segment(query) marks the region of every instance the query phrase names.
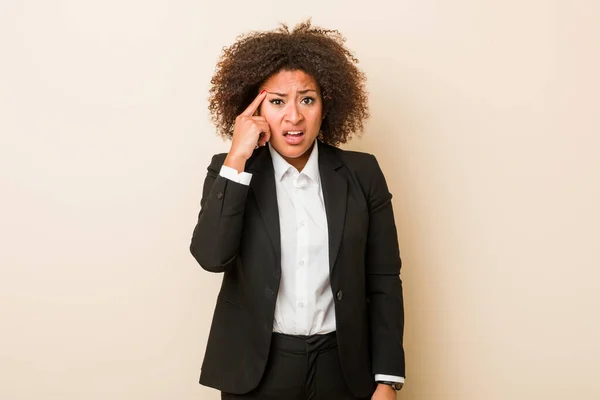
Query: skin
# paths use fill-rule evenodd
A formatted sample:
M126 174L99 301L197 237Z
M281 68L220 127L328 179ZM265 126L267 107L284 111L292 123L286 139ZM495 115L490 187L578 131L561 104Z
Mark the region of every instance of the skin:
M297 70L291 71L283 70L268 78L260 87L261 92L243 113L236 118L231 148L224 164L242 172L246 161L251 155L257 145L264 146L268 140L271 145L282 157L299 171L303 169L309 159L314 142L318 136L323 118L322 107L322 100L318 84L312 76L302 71ZM287 131L303 131L302 136L298 138L298 143L290 143L286 138Z
M318 136L323 118L323 106L319 86L313 77L300 70L289 71L284 69L268 78L259 88L260 92L250 105L236 119L231 148L223 164L240 172L244 171L246 162L257 146L263 146L268 142L284 159L301 172L310 157L314 142ZM396 400L396 391L388 385L378 384L371 400ZM302 131L303 135L298 139L298 143L290 144L286 139L287 131Z
M391 386L383 384L378 384L376 390L372 396L372 400L396 400L397 398L397 394L395 390Z
M312 76L302 71L288 71L284 70L268 78L260 88L267 91L267 96L259 108L260 115L264 116L270 128L271 133L270 144L284 159L299 171L303 169L311 154L314 142L318 136L323 118L322 109L322 101L319 86ZM289 144L285 137L287 131L303 131L300 143Z

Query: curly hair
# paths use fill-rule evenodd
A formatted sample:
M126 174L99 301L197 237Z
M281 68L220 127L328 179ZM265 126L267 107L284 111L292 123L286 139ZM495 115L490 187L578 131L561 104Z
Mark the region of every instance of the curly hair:
M367 93L365 87L366 77L357 67L358 59L344 46L345 38L336 30L328 30L311 26L311 20L298 24L291 32L284 23L277 30L262 32L254 32L239 36L234 44L224 48L216 67L216 71L211 81L212 86L209 93L209 110L220 135L226 138L232 137L236 118L258 94L258 89L263 82L271 76L283 70L300 70L312 76L319 85L323 102L323 119L319 138L326 143L335 146L346 142L354 134L360 134L363 129L363 121L369 117Z

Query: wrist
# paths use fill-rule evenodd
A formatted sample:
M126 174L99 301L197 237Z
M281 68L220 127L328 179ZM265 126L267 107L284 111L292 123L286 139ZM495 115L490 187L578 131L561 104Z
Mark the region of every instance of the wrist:
M395 392L401 390L403 386L403 383L388 381L377 381L377 388L382 387L386 387Z
M387 395L393 394L395 398L395 395L397 391L391 386L386 384L380 383L378 383L375 391L383 395L384 393L387 397Z
M229 153L226 157L226 158L223 164L224 165L228 167L232 168L238 171L238 173L243 172L245 169L246 157L233 153Z

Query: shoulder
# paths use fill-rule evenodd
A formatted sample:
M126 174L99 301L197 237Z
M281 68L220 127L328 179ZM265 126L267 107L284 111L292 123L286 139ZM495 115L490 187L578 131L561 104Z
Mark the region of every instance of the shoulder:
M369 153L349 150L345 150L325 144L322 144L322 149L336 158L344 167L353 172L361 174L372 173L380 170L378 163L374 155Z
M209 171L215 171L218 173L225 160L227 153L219 153L212 156L211 162L208 168Z
M216 165L221 166L224 162L227 155L227 153L219 153L212 156L211 165Z
M345 169L358 183L365 194L367 198L384 196L387 197L389 193L385 177L375 156L369 153L356 151L344 150L332 146L324 145L323 150L329 155L338 161L338 167Z

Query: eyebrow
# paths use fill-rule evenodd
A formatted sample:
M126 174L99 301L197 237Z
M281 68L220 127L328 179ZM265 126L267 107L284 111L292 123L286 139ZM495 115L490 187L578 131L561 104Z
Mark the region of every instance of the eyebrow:
M267 91L267 93L275 95L282 97L287 97L288 95L283 93L273 92ZM311 91L317 93L316 90L312 89L307 89L303 90L297 92L300 94L305 94Z

